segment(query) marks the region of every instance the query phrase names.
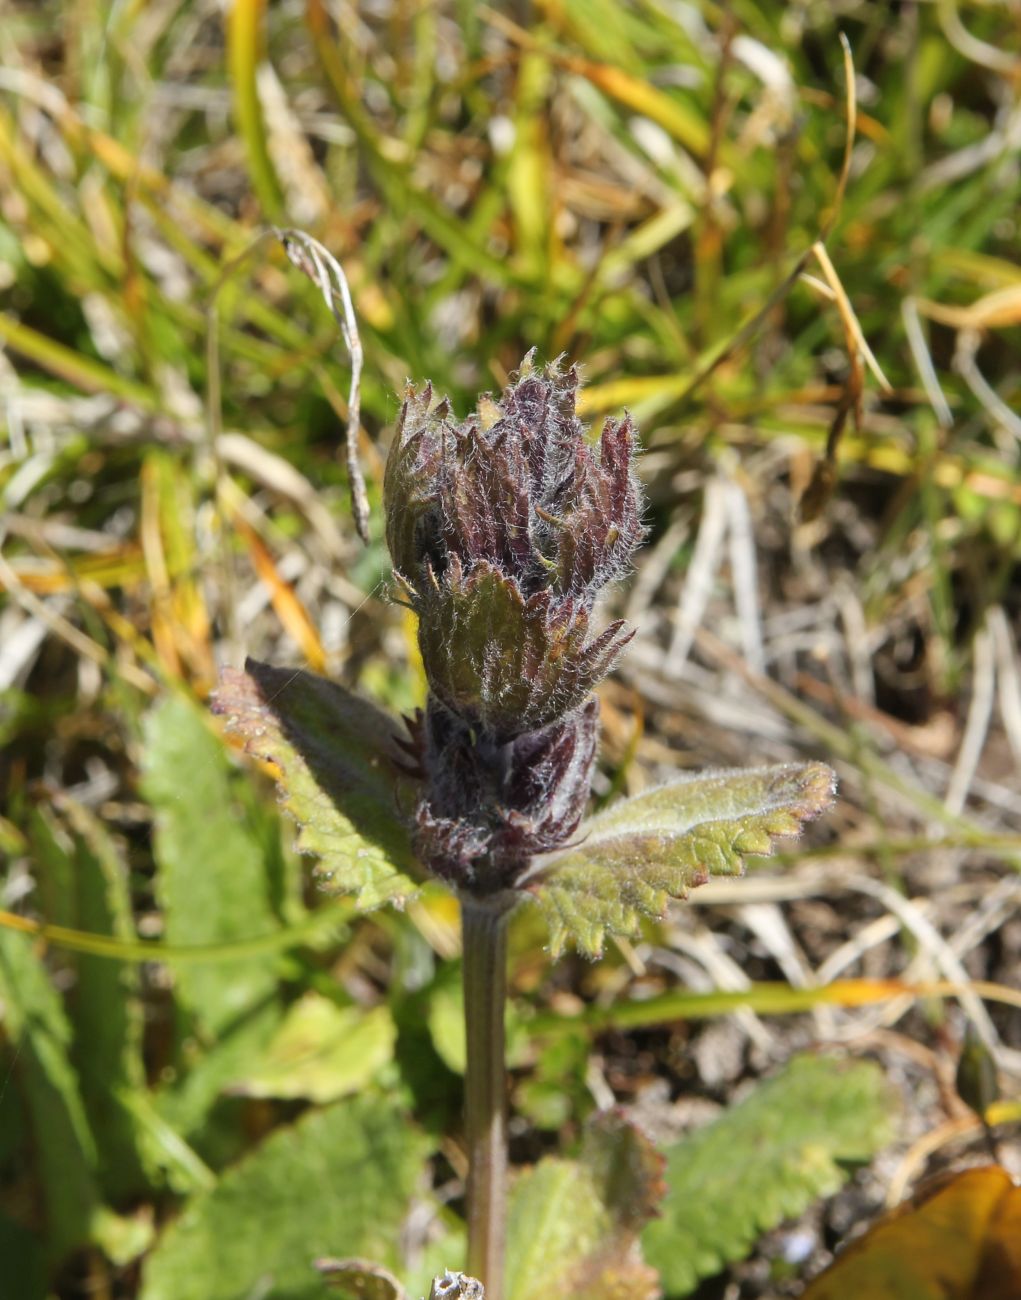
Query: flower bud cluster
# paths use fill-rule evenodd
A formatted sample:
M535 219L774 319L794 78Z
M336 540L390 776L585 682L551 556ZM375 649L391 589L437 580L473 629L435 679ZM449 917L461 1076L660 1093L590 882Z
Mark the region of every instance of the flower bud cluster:
M597 741L597 708L592 692L633 634L618 620L597 635L589 634L593 608L602 587L625 571L642 536L640 488L634 473L635 431L629 418L606 422L596 449L576 416L578 373L554 363L538 370L529 355L499 401L485 400L462 424L453 420L447 402L434 403L431 388L405 394L384 484L388 541L397 582L419 618L419 641L430 692L425 715L413 724L413 740L425 784L416 816L418 849L425 866L472 893L510 888L533 854L561 845L576 829L587 800Z

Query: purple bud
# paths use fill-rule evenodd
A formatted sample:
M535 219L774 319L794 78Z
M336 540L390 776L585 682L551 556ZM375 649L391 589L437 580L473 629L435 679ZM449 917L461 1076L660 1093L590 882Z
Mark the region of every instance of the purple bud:
M449 709L505 738L547 724L578 706L613 663L631 635L619 622L594 639L589 634L590 615L601 588L625 571L642 536L640 490L633 468L635 432L629 417L605 423L596 455L574 410L579 382L576 367L563 372L556 362L536 371L529 353L516 380L505 391L488 420L477 412L460 424L451 420L446 402L433 407L431 389L406 395L385 474L387 537L397 577L420 620L420 643L430 687Z
M606 422L596 448L576 415L577 369L562 370L557 362L536 370L531 353L498 402L487 401L461 424L452 419L446 401L434 405L432 390L407 391L383 483L389 547L401 592L419 616L419 640L430 692L428 709L413 731L424 787L416 816L418 853L431 870L476 893L512 886L534 854L556 848L573 834L585 809L594 762L598 727L593 688L612 666L632 634L620 621L593 636L589 624L600 589L625 571L642 537L640 488L633 468L636 432L629 418Z

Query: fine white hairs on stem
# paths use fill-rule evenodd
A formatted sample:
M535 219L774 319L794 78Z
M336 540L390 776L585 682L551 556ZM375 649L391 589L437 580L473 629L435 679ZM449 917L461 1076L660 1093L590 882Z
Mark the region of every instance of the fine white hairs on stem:
M273 233L280 242L291 263L315 284L338 325L350 358L351 368L346 435L346 458L355 524L360 538L367 544L369 540L368 526L369 504L358 455L358 441L360 429L360 385L363 362L363 352L348 282L339 261L317 240L299 229L273 227Z

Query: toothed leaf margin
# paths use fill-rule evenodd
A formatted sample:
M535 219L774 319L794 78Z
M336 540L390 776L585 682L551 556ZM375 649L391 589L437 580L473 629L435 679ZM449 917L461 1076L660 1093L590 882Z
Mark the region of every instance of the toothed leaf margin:
M582 824L572 847L535 860L528 885L548 922L552 955L557 956L571 943L591 958L600 955L607 934L635 934L642 914L661 917L669 899L681 899L712 876L742 875L745 855L770 853L774 839L798 834L803 824L829 808L835 792L835 774L824 764L812 763L709 772L684 778L620 802Z
M246 751L278 769L277 782L282 805L298 824L297 848L318 858L316 874L337 892L354 894L357 906L366 911L388 901L400 903L417 891L410 835L401 818L396 792L398 776L390 760L401 744L398 724L382 711L337 684L307 672L275 668L249 659L244 670L225 669L212 701L213 712L225 716L228 730L241 736Z

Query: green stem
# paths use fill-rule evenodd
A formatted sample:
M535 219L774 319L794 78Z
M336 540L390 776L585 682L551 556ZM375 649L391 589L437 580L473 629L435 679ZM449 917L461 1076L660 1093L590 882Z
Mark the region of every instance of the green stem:
M466 1132L469 1160L468 1201L468 1272L484 1282L487 1300L503 1300L507 1156L506 1133L506 1080L504 1020L507 986L507 923L510 905L505 896L488 899L462 898L463 972L467 1052L466 1087Z

